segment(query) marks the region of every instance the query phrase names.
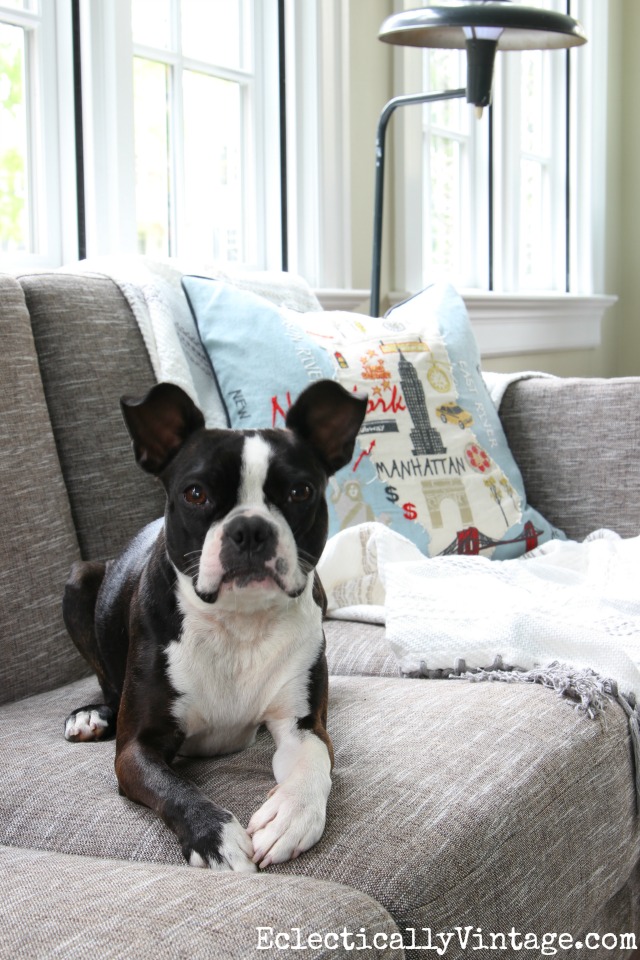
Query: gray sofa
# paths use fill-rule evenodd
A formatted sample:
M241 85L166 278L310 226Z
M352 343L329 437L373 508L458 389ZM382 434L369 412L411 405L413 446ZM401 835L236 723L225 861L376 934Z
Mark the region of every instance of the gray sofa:
M297 860L250 877L190 869L160 818L119 796L113 769L114 743L72 744L63 739L63 719L72 708L92 700L98 688L66 636L59 607L63 583L75 559L111 557L136 529L162 512L162 491L135 466L117 402L123 393L144 392L155 380L136 322L119 288L106 276L55 272L0 278L1 365L0 394L1 477L0 786L0 956L81 958L248 957L306 944L309 956L351 956L366 945L366 957L411 956L413 945L436 947L452 933L444 957L549 956L562 932L591 947L575 956L624 958L633 955L621 935L635 932L640 945L640 829L626 716L612 703L604 723L587 719L554 693L539 686L401 678L381 627L332 620L326 624L330 678L329 728L337 753L325 835L317 846ZM524 476L531 503L575 539L605 525L628 537L640 533L640 379L605 381L531 379L509 387L499 413ZM271 786L271 742L265 733L249 751L219 759L180 762L186 774L246 823Z

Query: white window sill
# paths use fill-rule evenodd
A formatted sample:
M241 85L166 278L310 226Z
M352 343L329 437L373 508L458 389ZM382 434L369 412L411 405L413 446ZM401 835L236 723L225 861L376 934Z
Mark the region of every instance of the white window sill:
M602 320L607 309L617 301L616 296L596 295L583 296L568 294L514 294L470 292L463 294L482 357L502 356L575 350L592 349L600 346ZM317 290L316 294L325 310L349 310L368 311L368 290ZM392 305L401 302L407 295L392 293L389 298Z
M567 294L530 294L470 293L463 295L482 356L499 356L596 348L600 345L602 320L606 310L617 301L615 296L595 295L583 296Z

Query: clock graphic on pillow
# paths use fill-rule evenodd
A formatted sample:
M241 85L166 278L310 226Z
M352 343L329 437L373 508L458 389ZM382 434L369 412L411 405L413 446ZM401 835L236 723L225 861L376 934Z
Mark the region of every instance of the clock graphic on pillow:
M431 363L426 375L428 382L434 390L440 393L447 393L452 389L452 385L450 377L442 365L436 361L432 359Z

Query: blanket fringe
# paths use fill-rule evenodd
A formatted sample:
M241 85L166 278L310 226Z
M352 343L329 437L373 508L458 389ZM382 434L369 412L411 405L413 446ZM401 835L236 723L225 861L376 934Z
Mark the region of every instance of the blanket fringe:
M467 669L463 660L458 660L447 676L451 679L466 679L472 682L491 681L537 683L554 690L561 696L566 697L575 702L575 709L592 719L601 718L606 722L605 711L610 702L617 702L627 715L632 750L633 768L636 802L636 814L640 816L640 717L639 706L634 693L622 694L615 680L601 676L589 668L581 669L555 661L543 667L537 667L527 671L503 665L499 656L489 668L477 669Z

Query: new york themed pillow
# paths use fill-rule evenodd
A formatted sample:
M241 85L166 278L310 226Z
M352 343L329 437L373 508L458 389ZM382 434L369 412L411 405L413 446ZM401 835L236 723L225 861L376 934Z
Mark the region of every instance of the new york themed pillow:
M481 376L479 353L463 301L450 285L435 283L378 319L343 311L302 313L279 308L260 297L208 278L184 277L183 283L232 428L283 426L287 410L302 390L314 380L333 377L349 390L368 393L368 408L352 462L331 478L328 493L330 535L365 521L379 521L412 540L426 555L477 554L501 560L520 555L544 541L564 535L527 504L522 477L508 447L501 423Z

